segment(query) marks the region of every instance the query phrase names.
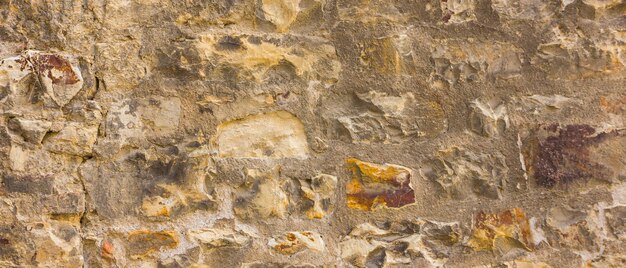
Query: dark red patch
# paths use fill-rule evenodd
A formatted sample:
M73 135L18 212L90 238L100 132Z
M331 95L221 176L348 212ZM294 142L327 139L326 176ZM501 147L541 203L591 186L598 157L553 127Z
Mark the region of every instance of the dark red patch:
M72 68L71 64L63 57L53 54L36 54L31 56L29 55L25 56L24 58L16 61L21 64L20 68L23 70L27 68L39 75L44 75L51 79L53 84L74 84L80 81L77 75ZM56 76L52 73L52 69L61 74L60 76Z
M545 139L537 142L537 147L534 155L531 155L532 162L531 171L537 184L549 188L553 187L560 184L565 184L579 180L584 180L602 174L602 168L599 164L592 162L589 158L589 148L600 143L609 137L619 136L617 131L606 133L600 133L595 136L595 129L588 125L569 125L561 127L557 124L551 124L540 129L550 134Z

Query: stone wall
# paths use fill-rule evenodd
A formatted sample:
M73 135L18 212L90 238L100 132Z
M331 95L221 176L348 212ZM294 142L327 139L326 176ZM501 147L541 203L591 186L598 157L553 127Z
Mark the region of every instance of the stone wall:
M521 267L626 267L626 116L626 3L618 0L37 0L0 0L0 267Z

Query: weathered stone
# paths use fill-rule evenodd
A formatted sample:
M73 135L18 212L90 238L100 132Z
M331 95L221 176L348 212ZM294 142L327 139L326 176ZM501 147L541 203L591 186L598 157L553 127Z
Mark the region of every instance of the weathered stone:
M501 198L501 192L507 182L509 170L503 155L497 153L493 155L483 154L478 154L455 147L444 150L440 150L436 156L432 159L424 162L419 170L421 177L436 183L437 188L440 190L439 196L455 199L464 199L469 198L474 195L495 199Z
M44 142L44 146L48 151L72 155L82 156L86 156L92 153L93 146L96 141L98 133L98 126L81 124L79 123L68 123L57 133L51 134Z
M247 219L260 217L261 218L275 217L284 218L287 216L287 212L289 201L286 193L283 189L280 181L278 181L280 167L275 167L274 169L266 172L253 169L246 170L246 179L244 183L236 193L235 196L234 210L236 215Z
M50 267L82 267L83 262L83 258L81 250L81 240L79 231L76 227L76 225L58 221L52 221L48 222L42 222L35 224L30 231L34 237L34 241L37 251L33 256L34 260L39 266ZM60 259L59 256L65 256Z
M470 105L471 110L469 120L469 128L476 133L488 137L496 137L502 135L509 126L509 119L506 106L496 101L482 102L477 99L473 101Z
M396 165L387 164L381 165L365 162L353 158L346 161L352 173L352 179L346 184L347 202L348 207L363 210L370 210L382 208L398 208L415 203L415 196L411 181L412 171L408 168Z
M20 119L14 118L9 120L8 125L10 129L19 133L24 139L24 140L35 144L39 144L43 141L44 137L49 130L52 126L52 122L38 120L34 120Z
M126 252L133 258L143 258L148 256L152 253L170 248L178 247L179 241L177 234L171 231L158 231L140 230L138 231L133 231L128 233L127 238L127 243Z
M297 76L307 80L315 80L331 85L337 81L341 65L337 62L334 47L323 40L306 38L300 43L287 39L277 40L270 36L258 35L254 36L209 33L201 35L194 44L201 61L214 62L241 69L242 75L250 76L258 82L266 78L267 71L286 63ZM296 0L266 0L262 2L282 3L292 3ZM289 18L284 21L275 17L276 23L280 24L279 29L289 22ZM280 17L290 17L285 14L275 14ZM200 73L201 78L207 73Z
M554 207L549 210L547 214L546 221L547 225L552 229L549 234L548 238L551 243L557 243L566 248L572 249L580 255L583 259L587 259L589 255L597 254L603 246L604 235L602 233L600 223L594 212L581 211L565 207Z
M303 193L303 195L306 199L310 200L312 204L306 206L306 214L309 219L322 219L333 211L335 207L336 192L335 192L337 185L337 178L333 176L325 174L320 174L310 179L300 180L300 189Z
M558 124L541 125L534 135L526 140L525 159L530 159L527 169L538 185L549 188L559 185L564 185L576 182L583 182L593 179L610 182L623 174L623 166L612 164L613 160L623 154L623 150L614 151L624 144L623 133L618 130L603 132L598 132L590 125L570 125L562 126Z
M282 111L255 115L219 124L214 142L219 152L219 157L252 158L284 158L288 157L297 158L307 158L309 154L309 149L303 125L299 119L290 113Z
M440 79L444 80L451 84L459 82L469 82L479 80L487 77L492 78L509 79L520 76L522 65L520 57L521 50L512 44L496 42L492 43L484 43L473 39L465 40L437 40L433 46L433 50L431 56L435 68L431 74L431 84Z
M83 85L83 79L80 71L78 68L78 60L70 56L31 50L27 50L18 56L1 60L0 73L5 78L0 78L0 87L8 87L13 92L25 89L16 87L16 84L19 83L28 76L33 76L32 82L34 87L41 92L34 92L44 98L48 98L60 107L64 106L76 95ZM22 91L17 94L23 94Z
M473 224L473 229L471 237L468 242L469 246L476 251L487 250L491 250L503 255L508 253L513 250L524 250L529 251L533 249L532 239L529 222L525 215L523 210L519 208L512 209L493 214L489 214L482 212L476 214Z
M405 142L415 138L432 138L437 136L444 132L447 128L447 121L445 113L439 103L434 101L418 101L412 93L405 93L398 96L391 96L385 93L374 91L356 95L361 101L374 106L376 108L360 115L339 117L338 120L348 131L353 142L358 143L372 144L377 143L390 143L397 144ZM412 117L417 113L418 117Z
M441 1L442 20L447 23L461 23L476 20L475 11L474 11L476 4L474 0L452 0L448 1Z
M339 244L342 258L357 267L382 267L415 263L414 262L418 256L422 256L433 266L441 266L446 263L452 247L460 241L460 229L457 223L445 223L423 220L415 221L389 222L383 225L387 227L380 228L369 223L365 223L353 228L349 235L343 238Z
M279 253L285 255L292 255L307 249L318 251L325 251L325 247L324 242L321 237L319 233L308 231L303 231L299 232L289 232L282 235L277 236L269 240L268 245L273 249Z
M250 238L244 234L240 232L234 230L226 229L194 229L187 232L189 238L210 247L239 247L243 246L249 242Z

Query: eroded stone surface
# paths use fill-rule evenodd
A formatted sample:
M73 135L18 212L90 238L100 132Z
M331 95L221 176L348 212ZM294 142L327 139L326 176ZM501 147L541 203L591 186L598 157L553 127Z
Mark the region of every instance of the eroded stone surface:
M288 112L280 111L264 114L254 115L220 124L217 131L215 141L220 157L255 158L282 158L286 157L305 158L309 156L309 148L303 124L298 118Z
M41 1L1 1L0 18L0 267L452 267L624 267L625 261L626 156L625 122L626 36L623 25L626 2L618 0L445 0L418 1L358 0L135 0Z
M353 158L346 161L352 173L352 178L346 185L347 203L347 207L364 210L370 210L382 208L398 208L415 203L415 197L411 182L412 171L408 168L396 165L387 164L381 165L365 162Z
M485 250L491 250L500 254L506 254L513 250L532 250L533 248L530 226L523 209L517 208L493 214L489 214L481 212L476 215L473 224L473 229L471 237L468 244L471 248L478 251Z
M388 222L381 228L370 223L364 223L357 226L340 242L341 254L342 258L357 267L380 267L398 265L416 264L416 259L423 256L430 265L441 266L445 264L450 253L451 248L459 242L461 233L458 224L452 223L445 223L423 220L416 221Z
M325 247L324 242L322 238L319 233L308 231L303 231L299 232L289 232L282 235L277 236L269 240L268 245L277 252L281 254L288 255L292 255L307 249L318 251L324 251Z

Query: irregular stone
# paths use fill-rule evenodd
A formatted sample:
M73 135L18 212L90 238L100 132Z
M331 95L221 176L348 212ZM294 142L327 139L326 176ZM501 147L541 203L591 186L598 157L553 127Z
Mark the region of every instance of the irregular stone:
M160 217L158 216L170 217L174 206L176 205L176 200L172 197L168 198L164 198L160 196L151 196L149 197L144 197L141 208L143 215L150 217Z
M289 232L275 237L269 240L268 245L276 251L281 254L286 255L292 255L297 253L308 249L323 252L321 251L325 251L325 246L321 236L319 233L308 231L303 231L299 232Z
M169 248L174 248L178 246L179 242L177 234L172 231L160 231L141 230L137 231L128 232L127 239L127 243L126 252L133 258L143 258L148 257L151 253L163 250Z
M492 78L509 79L520 76L522 68L521 55L521 49L512 44L497 42L480 42L473 39L464 40L447 39L443 40L436 40L433 45L433 50L431 54L431 60L434 64L434 69L431 75L431 84L439 80L443 80L450 84L454 84L460 81L470 82L484 78Z
M209 229L205 228L203 229L194 229L187 232L188 237L192 240L194 240L204 245L215 248L222 247L240 247L245 245L250 241L250 237L249 237L241 232L229 229Z
M482 102L477 99L472 101L470 105L471 110L469 120L469 128L477 134L488 137L497 137L503 134L505 130L509 127L509 118L507 112L507 108L505 105L494 100L486 102Z
M52 126L52 122L39 120L33 120L13 118L9 120L8 125L9 129L18 133L23 137L25 141L36 144L40 144L43 140L45 135L49 131Z
M337 177L325 174L320 174L310 179L300 180L300 189L303 193L304 198L310 200L306 206L306 214L309 219L322 219L334 210L336 197Z
M403 42L402 37L382 37L380 38L366 39L361 46L361 51L359 59L361 64L370 68L378 73L385 74L392 74L396 75L401 74L406 74L410 73L412 69L411 62L405 58L405 54L411 54L409 53L402 53L402 44Z
M601 223L594 212L582 211L560 206L552 208L548 211L546 219L547 225L551 228L548 237L550 244L557 244L563 247L571 249L576 253L580 255L583 259L587 259L591 256L599 254L604 246L605 235L601 231Z
M219 125L213 142L217 148L220 157L248 158L307 158L309 153L309 148L303 124L296 116L284 111L253 115L243 118L231 121L225 122Z
M501 192L508 180L509 169L503 155L499 153L490 154L478 154L455 147L439 151L433 158L422 163L419 172L422 177L430 181L435 182L440 191L439 195L445 197L456 199L464 199L469 198L474 195L485 197L492 199L499 199L501 196Z
M36 177L30 176L23 176L23 177L12 175L5 175L3 178L3 183L6 188L9 192L23 193L44 195L53 193L54 178L49 176Z
M264 19L272 23L276 26L278 32L283 32L287 31L288 27L294 22L299 12L299 8L300 0L261 0L259 8Z
M621 147L624 142L622 131L617 130L604 132L598 132L590 125L568 125L562 126L556 124L542 125L525 142L524 158L530 160L527 169L538 185L549 188L574 182L580 181L584 182L594 178L610 182L623 174L623 165L613 163L615 159L619 159L623 152L615 149Z
M51 134L44 142L44 146L47 150L52 152L72 155L81 156L86 156L91 155L93 146L96 141L98 133L98 125L87 125L80 123L68 123L57 133Z
M605 210L606 222L608 226L612 236L618 240L618 241L622 241L626 240L626 206L622 205L623 206L615 206L611 208Z
M349 235L343 238L339 244L342 259L357 267L386 267L396 265L405 265L413 263L419 257L425 258L429 264L438 267L444 265L447 261L453 246L457 245L461 237L460 228L457 223L445 223L423 220L390 222L384 223L382 228L368 223L360 224L351 231Z
M288 68L292 69L296 76L303 79L320 81L327 85L332 85L337 81L341 67L336 58L336 53L334 47L323 39L306 39L290 38L276 39L272 36L256 35L231 35L227 33L212 33L200 35L194 45L199 55L200 61L212 64L219 64L239 69L242 75L250 76L257 81L262 81L269 70L287 63ZM270 0L274 2L293 2L293 0ZM207 74L200 73L200 77Z
M244 183L239 187L235 193L234 211L237 216L247 219L256 218L266 218L273 217L286 218L289 202L287 195L278 179L279 175L279 167L275 167L274 169L266 172L254 169L250 169L246 170L246 178Z
M498 265L490 265L482 266L480 267L491 268L501 267L506 268L551 268L551 266L543 262L538 261L524 260L513 260L515 261L510 261L504 262Z
M83 85L83 78L78 67L78 60L74 57L67 55L63 55L32 50L27 50L20 55L15 57L4 59L0 62L0 75L5 76L0 78L0 87L8 86L11 92L18 90L24 90L17 94L23 94L26 90L22 88L18 89L17 84L22 82L25 77L31 75L35 78L31 81L40 92L35 93L53 101L57 106L62 107L66 105L80 90Z
M351 158L346 161L352 173L352 179L346 184L347 204L349 208L365 210L370 210L382 208L398 208L415 203L415 196L411 181L411 170L405 167L389 164L379 165L358 160Z
M178 129L179 122L181 111L181 100L178 98L170 98L154 96L147 99L147 105L143 105L139 107L143 125L149 127L152 132L156 135L162 135L170 133Z
M33 235L33 241L37 250L33 257L38 266L45 267L83 267L83 259L81 247L81 239L79 230L75 224L66 223L61 221L51 221L47 222L40 222L34 225L30 231Z
M339 117L338 120L348 131L353 142L369 144L378 143L386 143L399 144L417 138L432 138L437 136L444 132L447 128L447 118L440 104L434 101L425 101L417 100L412 93L404 93L399 96L393 96L388 94L375 91L368 91L370 92L357 94L358 99L369 105L373 105L374 109L356 116L347 116Z
M547 20L557 12L560 7L560 1L552 0L548 1L536 0L493 0L491 6L502 18L521 20L543 21Z
M462 23L476 20L475 9L476 4L474 0L442 0L440 1L442 13L442 21L446 23Z
M270 268L274 267L289 268L312 268L319 267L314 265L305 263L298 264L280 263L270 262L266 263L260 262L252 262L250 263L242 263L241 268Z
M531 62L543 70L546 74L548 78L560 80L576 80L599 77L605 77L611 79L618 79L626 77L626 56L624 53L624 39L618 31L607 29L594 29L591 31L603 32L603 34L594 38L585 35L585 33L577 31L569 31L558 27L554 27L551 32L551 37L544 43L540 44L537 48L537 54L533 57Z
M476 251L491 250L502 255L506 254L513 250L523 250L530 251L534 249L531 234L529 222L521 208L516 208L493 214L488 214L483 212L477 213L474 219L472 234L468 242L469 246Z

